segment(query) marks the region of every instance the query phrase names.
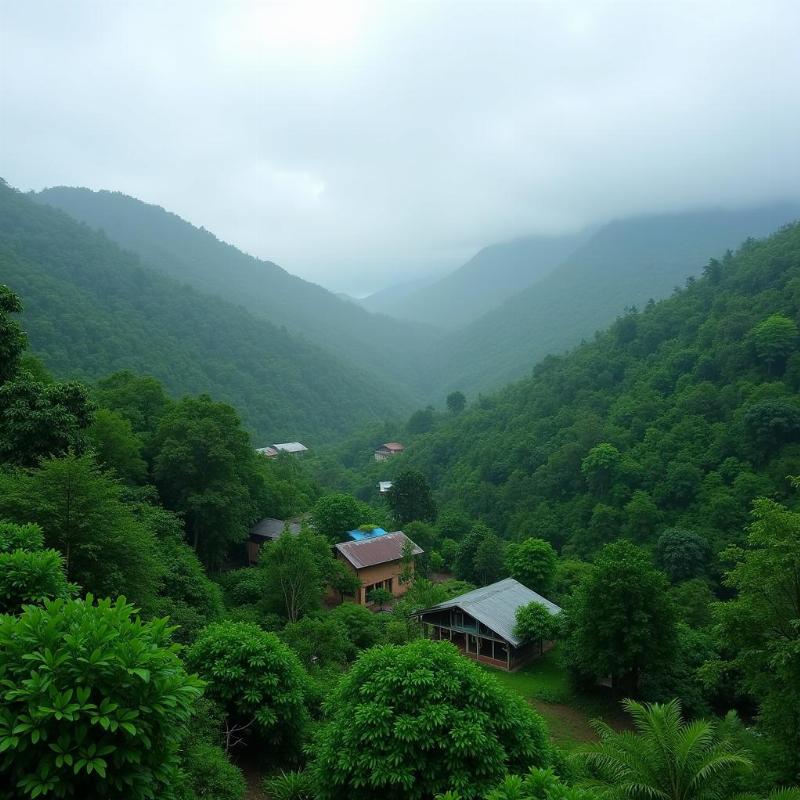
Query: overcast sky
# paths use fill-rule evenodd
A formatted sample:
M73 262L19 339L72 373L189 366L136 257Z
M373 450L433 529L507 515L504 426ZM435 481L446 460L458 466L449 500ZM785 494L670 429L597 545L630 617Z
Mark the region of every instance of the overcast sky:
M242 3L0 0L0 175L22 190L62 184L119 190L169 209L253 254L276 261L290 271L337 290L362 293L430 271L454 267L485 244L529 233L562 231L625 214L699 206L740 205L797 195L800 184L800 2L796 0L581 2L353 2L342 0Z

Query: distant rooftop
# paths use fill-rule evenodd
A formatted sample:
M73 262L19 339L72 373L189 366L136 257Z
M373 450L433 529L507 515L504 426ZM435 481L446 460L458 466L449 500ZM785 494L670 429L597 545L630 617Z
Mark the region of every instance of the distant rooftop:
M393 481L380 481L378 484L379 492L383 494L388 492L393 486Z
M406 542L411 542L413 555L418 555L424 552L421 548L411 541L401 530L376 537L355 541L339 543L335 545L337 550L353 567L357 569L400 560L403 554L403 548Z
M274 540L278 538L288 529L288 533L297 534L301 531L301 524L296 521L286 521L274 518L264 518L253 525L249 532L252 539L263 540L267 539Z
M292 453L305 452L309 449L300 442L289 442L283 443L274 444L273 447L279 451L283 452Z
M489 628L515 647L521 646L522 642L513 632L516 625L516 610L534 601L542 605L553 615L559 614L561 608L512 578L507 578L498 582L468 592L416 613L421 614L452 608L459 608Z
M404 450L404 445L400 443L396 442L383 443L378 449L384 449L397 452Z

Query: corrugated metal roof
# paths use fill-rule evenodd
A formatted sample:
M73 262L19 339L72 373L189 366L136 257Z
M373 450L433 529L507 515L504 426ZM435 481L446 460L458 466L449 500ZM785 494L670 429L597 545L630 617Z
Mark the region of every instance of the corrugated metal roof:
M378 450L385 449L392 451L399 451L404 450L404 445L400 443L396 442L388 442L390 443L385 443L378 448Z
M402 557L403 548L406 542L411 541L402 531L397 531L374 538L335 544L336 549L351 563L354 568L358 569L398 560ZM423 550L412 541L414 555L422 554Z
M287 522L276 518L264 518L255 524L250 530L250 535L257 538L274 540L281 537L288 523L288 529L291 534L296 534L300 532L301 528L301 523L291 521Z
M273 445L274 448L280 451L289 453L304 452L309 449L300 442L288 442L286 443L278 443Z
M561 608L511 577L500 581L453 598L417 613L418 616L431 612L452 608L459 608L492 630L515 647L523 643L513 632L516 622L516 610L532 602L543 604L552 615L559 614Z

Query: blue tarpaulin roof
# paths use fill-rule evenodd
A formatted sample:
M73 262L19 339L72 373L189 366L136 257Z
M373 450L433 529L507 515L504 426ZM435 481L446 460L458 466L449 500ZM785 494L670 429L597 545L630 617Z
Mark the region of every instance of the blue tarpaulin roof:
M359 530L354 530L348 531L348 537L355 541L360 541L366 539L370 539L385 535L387 531L381 528L377 527L367 532Z

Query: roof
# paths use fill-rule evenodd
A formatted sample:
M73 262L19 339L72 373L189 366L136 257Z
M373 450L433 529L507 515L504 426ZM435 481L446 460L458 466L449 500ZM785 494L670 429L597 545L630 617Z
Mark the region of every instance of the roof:
M402 558L404 544L411 541L413 554L418 555L424 552L421 548L414 543L401 531L396 531L377 537L348 542L339 543L335 545L338 552L356 569L373 566L398 560Z
M552 615L559 614L561 608L511 577L500 581L455 597L427 609L417 612L417 615L452 608L459 608L486 626L515 647L522 644L522 640L515 636L513 632L516 622L516 610L534 601L544 606Z
M256 452L260 454L268 457L277 456L278 452L275 447L269 446L264 447L256 449Z
M272 445L278 451L291 453L304 452L309 449L300 442L288 442L286 443L279 443Z
M381 445L378 450L386 449L392 451L400 451L404 450L404 445L400 443L396 442L389 442Z
M300 522L286 521L274 518L264 518L252 526L250 530L250 536L254 538L275 540L281 536L288 525L289 533L296 534L300 532L301 526Z
M391 489L393 485L393 481L379 481L378 487L380 493L386 493Z

